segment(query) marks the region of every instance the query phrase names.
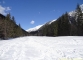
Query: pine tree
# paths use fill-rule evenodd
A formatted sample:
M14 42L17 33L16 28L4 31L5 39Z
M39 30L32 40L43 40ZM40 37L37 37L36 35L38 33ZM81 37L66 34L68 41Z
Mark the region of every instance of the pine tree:
M4 39L4 19L0 19L0 38L3 39Z
M65 36L70 35L70 25L68 17L69 17L67 12L64 14L59 18L58 19L58 35L61 36Z
M83 35L82 31L83 31L82 29L83 21L82 15L83 17L83 15L80 7L78 3L77 5L76 12L76 16L75 16L77 23L77 34L79 35Z
M59 22L55 21L53 27L54 25L53 29L54 28L53 30L54 32L53 36L57 36L58 34L58 23Z
M22 29L20 24L18 25L19 27L19 33L20 35L18 36L23 36L23 34Z
M12 18L13 23L16 24L16 22L14 16Z

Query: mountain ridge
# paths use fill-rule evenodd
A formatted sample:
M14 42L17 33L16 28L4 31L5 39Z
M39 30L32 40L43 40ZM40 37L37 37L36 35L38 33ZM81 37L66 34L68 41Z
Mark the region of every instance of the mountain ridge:
M46 24L50 24L55 21L57 20L55 19L53 20L48 22L44 24L36 26L37 27L30 28L27 30L25 31L29 32L36 31Z
M32 31L28 34L30 35L34 36L32 35L37 36L83 36L83 15L82 11L81 11L83 7L82 7L83 5L81 5L82 8L80 8L80 7L79 3L74 11L76 12L74 12L72 11L68 13L69 12L66 12L63 14L58 18L56 19L58 20L53 20L48 22L42 26L42 27L35 31Z
M53 19L55 20L52 20L42 25L37 25L36 27L30 28L25 31L29 32L36 31L40 28L46 24L50 24L57 20L58 19ZM67 14L70 14L68 15L74 17L76 13L75 10L73 11L71 11ZM82 11L83 14L83 4L81 4L80 7ZM38 28L37 29L37 27L38 27Z

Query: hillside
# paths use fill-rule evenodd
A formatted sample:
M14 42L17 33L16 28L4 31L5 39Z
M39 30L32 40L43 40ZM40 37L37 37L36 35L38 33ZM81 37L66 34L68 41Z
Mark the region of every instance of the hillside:
M58 19L50 21L45 24L44 23L41 27L40 26L38 30L38 27L34 32L34 28L30 29L30 32L27 30L30 34L28 35L34 35L38 36L36 35L41 36L83 36L83 12L82 14L83 10L83 4L81 5L77 5L76 9L75 10L68 13L69 12L67 12L58 18Z
M14 39L8 40L4 40L0 41L0 60L83 60L83 38L82 36L78 37L79 36L73 36L72 38L72 36L56 37L44 37L46 36L40 37L33 36L30 36L26 37L22 37Z
M15 19L13 16L12 18L10 14L8 14L5 16L1 14L0 15L0 39L6 39L18 37L23 36L27 36L28 34L25 30L21 28L20 24L18 25L16 24Z

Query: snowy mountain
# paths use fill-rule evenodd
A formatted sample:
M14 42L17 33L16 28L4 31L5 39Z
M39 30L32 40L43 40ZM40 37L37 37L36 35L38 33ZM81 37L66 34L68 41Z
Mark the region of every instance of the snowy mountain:
M39 25L35 27L31 28L25 31L29 32L36 31L40 28L46 24L42 24L44 25ZM69 15L73 17L75 16L76 12L75 11L71 11L70 13L69 11ZM49 25L50 24L57 20L58 19L53 19L55 20L52 20L46 23L47 24ZM80 6L83 13L83 4L81 5Z
M83 4L81 5L80 6L83 14Z
M83 60L83 38L82 36L78 37L79 36L75 36L71 37L73 36L55 37L39 37L33 36L35 37L31 36L27 36L29 37L22 37L9 40L4 40L0 41L0 60Z
M50 24L54 22L55 21L57 20L55 19L51 21L47 24Z
M76 13L75 10L70 12L69 11L69 15L73 17L74 17ZM83 14L83 4L81 5L80 6L80 7L82 11Z
M31 28L25 31L28 31L26 32L36 31L41 27L44 25L38 25L38 26Z
M25 31L29 32L36 31L40 28L46 24L50 24L54 22L55 21L57 20L55 19L51 21L41 25L39 25L35 27L31 28Z

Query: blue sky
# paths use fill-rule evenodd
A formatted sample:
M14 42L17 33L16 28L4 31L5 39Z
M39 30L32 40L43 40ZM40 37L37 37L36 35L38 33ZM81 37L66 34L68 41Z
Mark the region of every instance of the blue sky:
M21 27L26 30L30 28L35 27L35 26L43 24L51 20L57 19L57 18L67 11L68 12L73 11L71 10L75 10L77 3L82 4L83 4L83 1L81 0L0 0L0 13L5 14L9 13L9 11L11 15L14 16L17 23L18 25L20 22Z

